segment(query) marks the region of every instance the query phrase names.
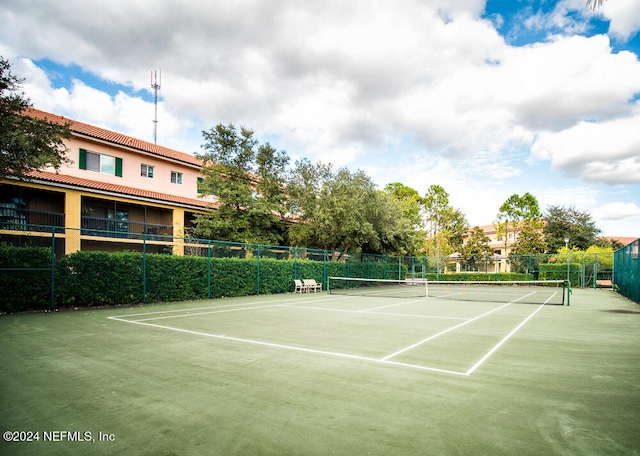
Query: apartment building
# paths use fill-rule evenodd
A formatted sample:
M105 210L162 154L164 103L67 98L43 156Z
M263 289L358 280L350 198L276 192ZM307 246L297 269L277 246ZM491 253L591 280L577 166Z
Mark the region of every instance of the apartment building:
M213 199L200 194L201 162L194 156L104 129L31 108L27 113L34 117L59 122L69 122L72 138L66 142L70 163L63 165L57 173L54 169L32 172L29 180L5 179L0 181L0 241L17 244L28 242L32 244L51 242L51 231L55 234L56 252L71 253L80 250L100 250L111 251L130 250L139 251L145 248L149 252L183 254L183 243L172 238L181 238L188 234L196 214L201 214L215 206Z
M510 253L517 239L517 234L511 231L506 236L502 233L499 235L494 225L484 225L479 227L483 230L485 236L489 237L488 245L493 252L492 256L486 259L483 265L479 265L483 272L493 273L498 272L510 272L509 262L507 260ZM463 237L463 244L466 244L471 232L467 232ZM455 270L460 271L462 267L459 260ZM453 259L458 260L459 254L454 254Z

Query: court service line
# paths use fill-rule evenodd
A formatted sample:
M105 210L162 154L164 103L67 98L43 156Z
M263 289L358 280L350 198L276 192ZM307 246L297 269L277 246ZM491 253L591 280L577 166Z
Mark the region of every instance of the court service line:
M284 304L280 307L289 308L294 308L325 311L330 312L339 312L346 313L379 315L392 316L405 317L418 318L435 319L458 320L468 320L468 318L460 317L436 316L428 315L406 314L401 313L379 312L357 310L341 309L311 306L285 305Z
M422 340L382 358L382 360L387 360L417 347L434 339L438 337L482 318L486 316L502 309L510 305L516 301L512 301L473 318L447 329L442 331ZM528 294L517 299L519 300L533 293Z
M128 320L113 316L106 318L117 321L168 330L200 336L252 344L274 348L291 350L328 356L372 362L383 364L407 367L416 369L462 376L468 376L467 373L406 363L397 362L357 355L320 350L268 342L208 333L143 322L138 320Z
M403 301L399 303L389 304L390 305L379 306L367 309L365 309L358 311L364 313L370 311L384 309L386 308L399 306L416 302L425 301L426 299L424 296L423 298L406 301Z
M134 321L139 322L157 320L168 319L197 316L214 314L223 313L236 312L266 308L277 307L281 307L281 304L273 304L267 305L250 307L236 308L226 309L214 310L207 312L190 313L186 313L178 315L169 315L146 318L138 319Z
M220 309L232 307L241 310L247 306L259 304L262 301L251 301L251 302L235 304L218 304L210 306L184 309L165 310L161 310L153 312L146 312L122 315L118 316L120 318L142 316L147 316L160 314L164 315L166 314L192 311L199 310ZM291 299L278 301L279 303L286 302L307 302L309 298L295 298ZM327 301L331 300L330 298L320 299L315 298L314 301ZM281 303L276 305L282 305Z

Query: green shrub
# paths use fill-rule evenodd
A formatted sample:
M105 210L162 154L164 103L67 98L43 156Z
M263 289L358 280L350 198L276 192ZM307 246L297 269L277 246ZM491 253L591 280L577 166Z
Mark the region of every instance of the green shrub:
M0 244L0 270L0 288L2 292L2 298L0 302L0 312L16 312L33 309L45 309L51 307L51 270L24 270L32 268L42 269L51 267L51 248L23 247L16 247L5 244Z

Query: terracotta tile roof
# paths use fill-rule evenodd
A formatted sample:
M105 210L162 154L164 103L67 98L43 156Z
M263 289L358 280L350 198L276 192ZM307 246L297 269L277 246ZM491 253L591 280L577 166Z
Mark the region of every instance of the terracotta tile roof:
M615 240L619 242L624 246L626 246L630 244L638 239L637 237L628 237L608 236L602 236L606 239L612 241L610 240Z
M157 155L166 158L177 160L181 162L197 166L202 166L202 161L193 155L181 152L165 147L118 133L84 123L58 115L53 114L33 108L27 108L26 114L34 118L45 119L51 122L63 123L69 122L71 131L80 134L112 143L118 145Z
M204 209L211 207L215 207L215 205L203 200L184 197L156 192L130 187L86 179L72 176L40 171L33 171L29 174L32 179L41 180L78 187L109 192L122 195L142 198L180 205L184 205Z

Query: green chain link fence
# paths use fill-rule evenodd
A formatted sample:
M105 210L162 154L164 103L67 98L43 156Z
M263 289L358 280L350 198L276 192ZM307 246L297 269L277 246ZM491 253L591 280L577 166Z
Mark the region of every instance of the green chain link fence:
M613 279L614 289L624 296L640 304L640 238L632 243L615 252L614 261L615 265Z
M614 273L614 253L573 253L562 255L532 255L501 257L487 257L470 265L453 256L392 256L322 250L299 247L260 245L117 231L86 231L66 228L22 225L18 227L0 226L0 285L4 291L0 312L12 312L29 309L50 309L59 307L114 305L292 292L295 279L313 279L324 284L332 276L391 279L422 278L435 280L569 280L572 287L612 286L614 274L620 291L633 287L633 279L626 279L627 273ZM638 284L637 242L616 253L615 260L624 263L634 255L625 251L635 245L635 280ZM63 254L68 243L80 246L81 250L68 254Z

